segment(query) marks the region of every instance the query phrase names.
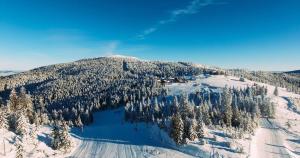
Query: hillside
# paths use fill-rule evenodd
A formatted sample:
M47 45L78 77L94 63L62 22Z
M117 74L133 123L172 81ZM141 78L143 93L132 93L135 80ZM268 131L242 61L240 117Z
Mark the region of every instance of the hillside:
M290 74L266 72L256 72L237 70L224 70L216 68L208 68L202 65L183 62L173 62L143 61L133 57L113 56L81 60L74 62L47 66L0 78L0 104L3 105L0 110L5 116L0 117L0 125L5 128L4 132L9 132L5 139L9 141L10 155L16 154L18 148L15 141L20 135L17 129L21 123L14 124L15 118L19 121L27 120L29 126L47 127L47 140L38 138L36 139L45 146L37 150L45 150L44 155L55 155L77 157L97 155L104 155L108 157L163 157L167 156L180 157L207 157L220 155L230 157L267 156L275 156L260 149L265 148L280 153L276 156L299 155L296 151L298 147L297 141L299 137L297 133L299 114L298 104L300 96L287 90L299 90L298 82L299 78ZM68 140L68 127L72 127L72 145L65 145L67 153L60 153L55 146L55 139ZM265 143L274 143L289 149L288 150L266 146ZM267 135L271 140L258 141ZM25 153L32 154L31 148L26 148ZM59 136L54 138L56 128ZM8 126L2 123L8 120ZM40 130L41 135L46 131ZM287 141L283 139L288 139L296 141Z
M293 70L295 71L290 71L284 73L295 74L300 74L300 70Z
M49 113L55 115L62 116L66 120L75 120L74 109L84 116L83 123L89 123L92 119L90 115L91 112L100 109L119 105L133 99L134 95L138 92L150 96L154 96L160 93L161 85L157 82L161 78L166 78L173 77L181 78L185 76L190 76L197 75L208 70L198 66L195 66L189 63L180 62L176 63L170 62L141 61L135 58L127 58L116 56L118 57L105 57L80 60L75 62L48 66L39 68L13 75L0 78L0 95L3 103L7 100L11 89L14 88L18 91L23 85L32 96L34 105L37 108L46 107ZM53 114L53 112L58 111L58 114Z

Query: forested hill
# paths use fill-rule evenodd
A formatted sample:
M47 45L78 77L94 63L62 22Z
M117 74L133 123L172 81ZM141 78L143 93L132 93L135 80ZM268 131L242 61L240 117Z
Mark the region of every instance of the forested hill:
M284 73L292 74L296 74L300 75L300 70L293 70L295 71L290 71Z
M93 111L102 108L120 105L130 100L138 100L141 96L148 97L158 95L161 91L161 85L158 81L164 78L176 78L179 80L185 76L197 75L205 71L209 72L213 71L199 66L183 62L167 62L145 61L141 61L135 58L117 57L102 57L98 58L81 60L74 62L54 65L37 68L26 72L0 78L0 92L1 102L5 103L12 89L16 89L17 93L22 86L31 94L35 108L40 109L44 112L48 111L49 114L53 116L68 117L64 120L74 120L77 113L83 113L87 115ZM90 122L88 117L86 122Z

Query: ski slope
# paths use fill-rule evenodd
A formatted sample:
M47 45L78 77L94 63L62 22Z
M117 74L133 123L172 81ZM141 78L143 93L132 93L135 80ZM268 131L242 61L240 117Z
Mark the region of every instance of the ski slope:
M300 157L300 113L290 108L291 107L291 103L288 98L300 98L300 95L290 92L289 92L284 88L278 88L279 92L279 96L274 96L273 94L275 87L267 84L251 81L246 79L245 82L241 82L237 77L218 75L214 75L212 76L198 76L196 80L188 83L177 83L166 86L171 94L189 93L191 92L198 91L203 88L212 90L216 91L220 88L227 86L227 87L244 88L256 84L267 87L268 91L268 97L270 97L272 102L274 102L276 106L276 110L275 119L271 120L261 119L260 126L256 131L254 136L251 138L242 140L238 140L244 147L246 153L242 155L236 154L223 150L216 150L224 155L228 155L225 157L249 157L254 158L285 157L289 157L296 158ZM288 128L286 124L289 121L291 124L291 128Z
M133 123L134 124L124 122L124 108L119 108L121 109L102 111L104 112L99 112L94 115L95 122L91 125L84 128L82 133L80 130L76 129L72 131L73 137L78 138L79 144L74 151L70 157L78 158L87 157L91 158L95 157L116 158L140 158L145 157L149 158L151 157L156 158L165 157L183 158L193 157L183 153L172 149L170 143L168 139L165 135L158 127L151 124L137 123L139 124Z
M259 157L263 157L268 158L268 157L277 158L290 158L290 155L284 145L284 142L279 129L274 121L270 119L262 118L260 124L261 128L258 129L256 133L258 138L254 139L255 142L251 143L256 145L251 147L253 148L253 149L251 157L255 158Z
M187 93L199 90L202 88L208 88L214 91L218 91L222 87L228 86L229 87L244 88L256 84L263 86L267 86L268 90L268 96L277 105L276 118L273 120L261 119L260 126L256 131L254 136L250 136L246 139L235 140L244 147L245 153L243 154L237 153L233 150L223 145L227 141L234 141L229 138L222 137L222 131L208 129L208 134L207 136L208 144L204 145L200 145L194 142L188 144L180 147L175 146L165 132L161 131L156 125L141 123L129 123L124 121L124 109L109 110L96 113L94 117L95 122L91 125L85 127L83 133L77 129L73 129L72 134L79 144L74 150L70 157L78 158L85 157L126 158L134 158L147 157L155 158L170 157L175 158L204 157L208 157L212 152L216 152L225 157L249 157L253 158L284 157L290 157L295 158L300 157L300 115L289 109L289 101L285 98L292 97L300 98L300 96L296 94L288 92L284 88L279 88L279 96L273 96L274 86L247 80L243 83L236 77L217 75L219 76L200 76L194 81L186 83L179 83L171 84L166 86L171 94ZM288 129L285 125L287 121L291 121L292 127ZM218 139L213 142L211 137L215 137ZM212 144L220 144L217 146Z

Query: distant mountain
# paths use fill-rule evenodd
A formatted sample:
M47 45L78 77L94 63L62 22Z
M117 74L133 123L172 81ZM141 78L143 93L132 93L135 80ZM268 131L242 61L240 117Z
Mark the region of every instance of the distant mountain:
M0 76L7 76L19 73L21 71L1 71L0 69Z
M5 101L9 97L10 90L14 88L18 91L23 85L30 93L36 106L45 105L48 111L65 109L70 112L71 108L75 108L79 111L86 114L100 108L106 108L114 106L124 105L129 100L143 96L148 97L152 97L160 94L163 86L159 80L163 78L183 78L186 76L198 75L204 72L212 71L213 70L185 62L170 62L148 61L143 61L136 58L120 56L113 56L111 57L104 57L89 59L85 59L69 63L53 65L37 68L29 71L10 76L0 78L0 97ZM90 122L88 120L83 118L83 122ZM66 118L70 120L75 118Z
M300 74L300 70L296 70L292 71L289 71L285 73L289 73L292 74L290 73L295 74Z

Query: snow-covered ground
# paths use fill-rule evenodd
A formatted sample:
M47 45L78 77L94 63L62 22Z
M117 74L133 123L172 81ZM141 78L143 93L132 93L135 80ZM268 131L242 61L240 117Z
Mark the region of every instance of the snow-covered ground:
M202 88L208 88L217 91L222 87L229 86L227 87L245 88L252 85L257 84L268 87L268 95L271 99L277 105L276 118L272 120L261 119L261 125L256 131L254 136L249 135L242 139L232 139L227 137L223 130L211 129L207 129L207 134L205 139L207 143L201 146L197 141L178 147L173 143L164 131L159 129L156 125L141 123L129 123L124 121L124 109L110 110L97 113L94 115L95 121L93 124L84 128L83 133L77 129L73 129L72 134L79 144L74 150L70 157L105 157L109 158L114 157L118 158L159 157L208 157L213 153L217 153L225 157L256 157L260 158L275 157L299 157L300 152L300 115L289 108L289 98L300 98L300 96L296 94L288 92L284 88L279 88L279 97L272 95L275 87L266 84L253 82L246 79L244 82L239 81L239 78L228 76L217 75L219 76L198 76L196 80L186 83L175 83L166 86L171 94L179 94L183 92L188 93L199 90ZM243 147L245 153L241 154L236 152L235 147L229 147L228 142L233 143L237 147ZM291 128L287 128L286 121L290 121Z
M121 109L103 111L94 114L94 119L95 121L92 125L84 127L83 132L78 129L73 129L72 133L73 137L79 141L79 144L75 150L70 157L82 158L83 157L94 157L117 158L130 158L153 157L172 157L176 158L187 157L192 157L191 155L181 152L177 151L172 144L166 134L155 125L151 124L139 123L129 123L124 121L124 108L120 108Z
M62 158L68 156L73 150L77 143L75 139L73 137L72 139L73 145L72 143L73 148L67 153L60 151L53 150L50 146L51 139L50 138L51 128L48 126L42 126L38 129L37 134L37 139L34 141L37 141L37 145L35 146L32 140L29 137L23 144L24 150L25 152L24 157L37 158L44 158L49 157ZM14 146L16 134L10 131L2 129L0 135L1 133L0 140L0 158L12 158L16 157L16 149L15 144ZM5 148L5 153L4 151Z
M255 136L250 136L246 139L240 140L236 140L239 144L243 145L245 153L241 155L241 154L236 153L231 150L219 148L215 148L211 147L209 151L215 150L223 155L227 157L247 157L249 156L255 158L282 157L300 157L300 115L299 111L295 111L292 107L294 107L293 102L290 101L291 98L300 98L300 95L288 92L283 88L279 88L279 96L274 96L273 94L275 87L267 84L255 82L245 79L244 83L236 77L219 75L213 76L198 76L196 80L188 83L177 83L165 86L169 89L169 92L174 94L187 93L193 92L199 90L203 88L209 88L216 91L220 88L227 86L227 87L244 88L257 84L261 86L266 86L268 89L268 97L270 97L272 102L276 103L276 115L275 119L269 120L261 119L260 123L260 127L255 131ZM217 136L215 135L219 139L218 143L224 141L224 137ZM210 134L214 135L215 130L209 130ZM291 127L288 127L287 123L288 121ZM200 148L206 148L203 146L197 146ZM228 138L227 141L233 141Z

